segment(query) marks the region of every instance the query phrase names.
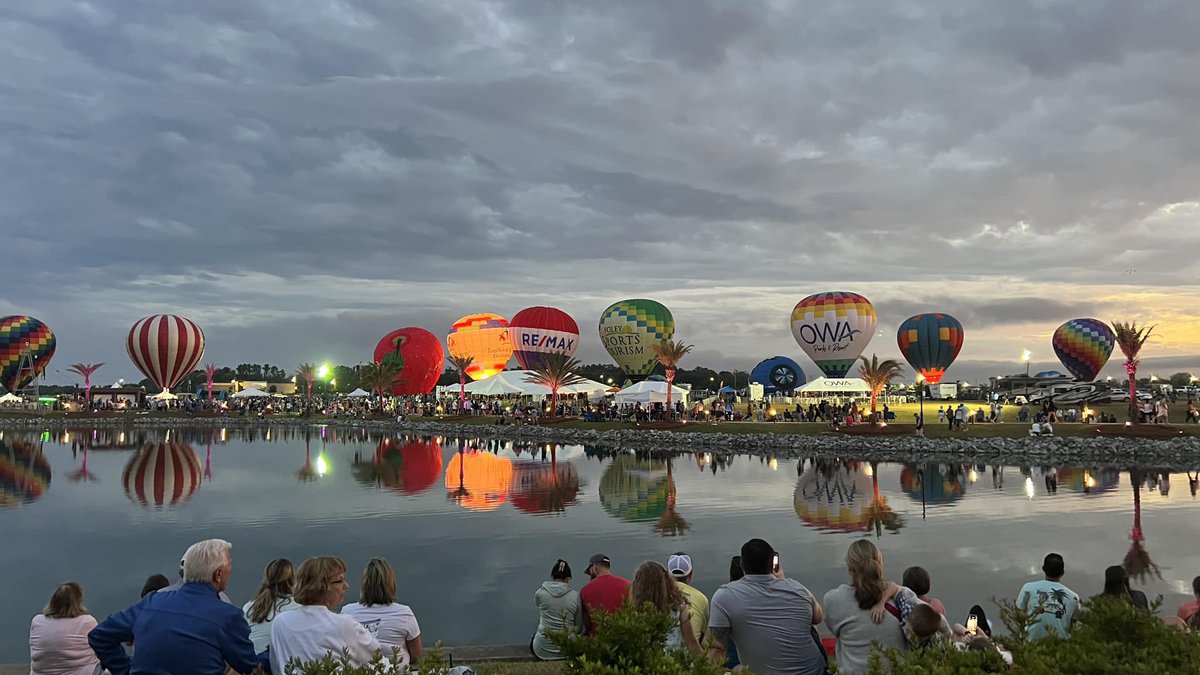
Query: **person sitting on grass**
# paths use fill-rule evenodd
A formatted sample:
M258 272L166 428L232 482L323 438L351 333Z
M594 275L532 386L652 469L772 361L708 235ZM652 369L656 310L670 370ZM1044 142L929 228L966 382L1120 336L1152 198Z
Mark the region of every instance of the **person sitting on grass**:
M668 614L674 619L675 625L665 638L664 650L669 652L685 649L694 654L700 654L700 646L691 624L689 601L672 577L660 563L653 561L648 561L639 566L628 589L628 602L635 606L650 604L658 611Z

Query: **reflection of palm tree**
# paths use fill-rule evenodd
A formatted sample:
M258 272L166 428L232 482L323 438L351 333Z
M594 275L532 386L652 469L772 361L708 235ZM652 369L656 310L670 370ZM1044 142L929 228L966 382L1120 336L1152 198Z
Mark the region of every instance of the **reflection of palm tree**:
M308 433L306 432L305 442L306 454L305 462L303 466L297 473L298 477L301 482L311 482L317 479L317 473L311 461L310 444L310 438Z
M654 526L654 530L664 536L678 536L686 532L689 526L685 519L675 511L677 493L673 473L672 463L673 457L668 455L666 462L667 468L668 493L667 508L660 516Z
M83 456L82 465L80 469L68 475L68 478L73 482L78 482L82 480L88 482L98 482L97 477L88 470L88 449L85 444L82 449Z
M1152 560L1144 547L1144 535L1141 523L1141 514L1140 491L1143 477L1141 470L1131 470L1129 473L1134 493L1134 514L1133 525L1130 536L1132 543L1126 554L1123 565L1128 575L1132 578L1143 580L1150 575L1162 578L1160 567Z
M460 504L468 497L471 496L471 492L465 488L465 462L464 457L466 448L460 445L459 452L459 487L448 494L449 498Z
M206 480L212 480L211 457L211 441L209 441L206 451L206 455L203 475Z
M863 514L864 521L867 526L868 530L874 529L876 536L881 536L884 529L894 533L903 527L903 519L892 510L885 497L880 494L878 484L878 471L876 462L871 462L873 492L871 501Z

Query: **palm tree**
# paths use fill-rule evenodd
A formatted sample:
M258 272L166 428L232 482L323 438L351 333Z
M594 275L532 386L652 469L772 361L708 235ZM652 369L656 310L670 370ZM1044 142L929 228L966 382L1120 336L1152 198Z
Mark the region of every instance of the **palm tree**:
M210 402L212 400L213 380L218 367L216 364L206 364L204 371L206 376L207 398Z
M1151 575L1162 578L1160 567L1151 559L1144 546L1145 539L1141 524L1141 513L1140 490L1143 479L1143 473L1139 470L1132 470L1129 472L1134 494L1134 509L1133 524L1130 537L1131 541L1131 546L1124 559L1123 566L1129 576L1140 581Z
M664 340L659 343L649 345L657 359L664 367L667 383L666 407L669 415L672 389L678 363L695 347L686 344L681 341Z
M389 362L366 364L360 367L358 377L360 386L364 386L369 390L378 394L382 403L383 397L399 380L399 369L393 364Z
M871 415L873 424L876 420L876 408L878 396L887 385L894 379L901 376L903 372L903 368L899 362L893 359L887 359L882 362L878 360L877 355L873 354L869 362L865 356L860 357L862 364L859 370L859 375L871 389Z
M474 357L469 354L455 354L451 353L449 360L452 365L459 371L460 381L460 397L459 408L462 412L465 399L465 389L466 371L474 361Z
M1117 345L1126 359L1124 367L1128 377L1130 399L1128 411L1129 421L1134 423L1138 422L1136 382L1136 374L1140 359L1139 355L1144 344L1149 338L1155 326L1140 326L1135 322L1113 322L1113 329Z
M75 373L83 377L85 389L85 399L90 406L90 377L97 370L105 364L103 363L89 364L77 363L71 365L68 369L69 372Z
M296 376L306 381L307 387L307 397L311 402L312 396L312 386L317 377L317 365L310 363L304 363L297 367Z
M580 383L587 379L576 373L582 366L581 362L574 358L552 353L543 356L525 379L529 383L541 385L550 389L552 398L550 409L553 414L557 410L558 392L561 388Z

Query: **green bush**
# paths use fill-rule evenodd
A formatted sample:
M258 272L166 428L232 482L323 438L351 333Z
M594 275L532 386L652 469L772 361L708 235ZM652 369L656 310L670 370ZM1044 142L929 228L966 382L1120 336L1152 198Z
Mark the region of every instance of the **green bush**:
M285 675L399 675L410 672L407 668L402 671L396 669L394 663L379 652L372 661L362 666L355 666L350 663L345 653L339 656L328 655L320 660L302 663L298 660L291 661L285 665ZM442 644L438 642L432 649L426 651L421 659L412 667L423 675L446 675L450 669L443 654Z
M597 613L592 618L599 632L595 637L589 637L568 632L549 633L548 637L558 645L566 659L563 670L567 675L722 675L726 672L724 668L706 660L703 655L694 655L685 650L666 653L664 647L667 635L677 623L675 618L648 605L640 607L625 606L613 614Z

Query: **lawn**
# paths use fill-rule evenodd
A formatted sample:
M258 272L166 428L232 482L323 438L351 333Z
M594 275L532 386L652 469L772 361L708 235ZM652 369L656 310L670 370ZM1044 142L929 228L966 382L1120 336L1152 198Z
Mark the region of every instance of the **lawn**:
M557 675L563 672L560 664L543 662L520 662L518 663L484 663L472 666L477 671L478 675Z

